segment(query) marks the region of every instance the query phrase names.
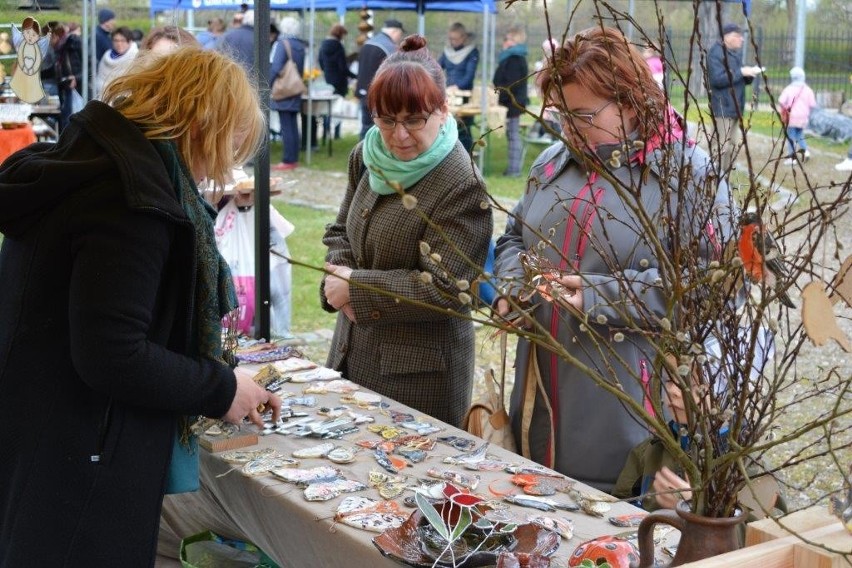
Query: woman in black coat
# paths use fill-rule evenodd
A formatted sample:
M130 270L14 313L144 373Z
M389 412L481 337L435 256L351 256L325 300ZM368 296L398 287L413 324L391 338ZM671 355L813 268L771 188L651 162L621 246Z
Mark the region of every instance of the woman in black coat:
M232 370L232 358L222 348L222 317L236 305L230 275L216 248L212 223L215 213L200 197L195 184L205 178L222 186L234 166L252 156L266 130L258 99L244 71L224 54L189 46L166 55L140 59L131 72L115 79L105 90L103 102L93 101L75 115L56 144L35 144L9 157L0 169L0 231L6 236L0 249L0 281L4 282L0 311L0 445L0 567L39 566L102 567L154 565L161 502L175 472L170 467L175 455L198 456L187 451L191 417L204 415L239 424L245 416L262 425L257 405L272 406L276 420L281 401L254 383L249 372Z
M320 46L318 56L318 63L324 74L325 81L334 88L334 93L342 97L346 97L348 93L348 83L350 78L356 78L355 74L350 71L347 61L343 39L348 33L345 27L340 24L334 24L329 31L329 36L323 40ZM330 127L331 117L327 116L324 119L324 130L327 134ZM338 122L334 135L335 139L340 138L340 126Z

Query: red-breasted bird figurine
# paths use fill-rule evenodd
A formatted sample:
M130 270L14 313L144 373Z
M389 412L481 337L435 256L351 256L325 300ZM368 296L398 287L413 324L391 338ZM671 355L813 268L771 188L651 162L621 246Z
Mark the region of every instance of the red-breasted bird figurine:
M746 212L741 216L740 221L741 232L738 244L738 249L746 275L754 282L762 282L777 292L778 298L785 306L792 308L796 307L783 287L783 282L789 278L781 258L779 249L773 237L766 229L757 213L753 212Z

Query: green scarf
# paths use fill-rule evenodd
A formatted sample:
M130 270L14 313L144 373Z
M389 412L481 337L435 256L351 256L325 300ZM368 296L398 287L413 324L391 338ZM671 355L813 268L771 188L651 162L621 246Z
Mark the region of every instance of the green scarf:
M429 149L412 160L402 161L396 158L384 145L379 129L375 126L371 127L366 134L362 148L364 165L369 169L369 180L371 190L381 195L390 195L397 191L384 180L400 183L403 192L413 186L440 163L452 151L458 139L458 134L455 117L448 114L445 123L441 128L437 137Z
M173 141L158 140L153 142L163 159L173 185L177 191L177 198L183 210L193 225L195 236L196 269L194 299L193 327L191 334L190 354L229 364L234 363L231 353L225 353L222 344L222 318L238 306L237 300L229 267L218 251L215 239L214 224L218 212L202 198L189 171L181 158Z
M235 354L224 351L222 341L222 318L238 305L229 267L218 252L214 232L215 209L201 197L189 171L178 153L175 142L166 140L157 140L152 142L162 158L179 202L193 227L195 239L195 257L196 262L193 317L188 354L193 357L201 357L236 366ZM195 417L184 416L180 418L173 442L172 455L167 474L165 492L170 494L194 491L199 488L199 462L197 437L191 432Z

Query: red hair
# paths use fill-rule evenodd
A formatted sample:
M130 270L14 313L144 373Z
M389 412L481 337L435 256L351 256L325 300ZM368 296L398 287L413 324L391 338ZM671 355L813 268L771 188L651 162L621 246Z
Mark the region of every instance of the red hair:
M537 82L547 104L564 107L562 86L568 84L579 85L598 97L614 102L624 108L630 108L636 112L641 136L646 140L657 132L664 119L668 107L664 93L654 79L642 55L616 28L594 27L581 32L558 48L538 75Z
M399 50L390 56L383 62L369 88L367 96L367 105L371 112L384 116L393 116L401 112L418 113L430 113L444 106L446 99L446 80L443 70L426 47L426 39L416 34L407 37L402 42Z

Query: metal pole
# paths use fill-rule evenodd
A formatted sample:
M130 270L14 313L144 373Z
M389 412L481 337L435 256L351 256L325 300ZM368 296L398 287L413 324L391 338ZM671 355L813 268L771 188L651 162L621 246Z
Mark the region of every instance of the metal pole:
M313 132L313 118L314 114L313 109L313 91L311 87L311 81L309 78L307 95L308 99L308 108L306 124L306 164L311 165L312 149L312 139L315 134ZM305 66L308 71L308 78L312 77L313 73L314 35L315 9L314 0L311 0L309 6L310 21L309 40L309 47L305 57Z
M483 4L482 52L481 56L482 66L481 97L480 138L486 131L487 127L489 68L489 40L488 35L490 14L487 5ZM486 147L479 146L479 167L481 175L485 175L484 167L485 161L484 159L486 151L491 151Z
M90 16L92 12L95 0L90 0L91 4L86 0L83 6L82 41L82 97L86 102L89 98L89 77L95 75L90 72L91 66L91 62L94 58L94 53L91 40L93 35L90 24Z
M255 158L254 170L255 184L254 206L255 224L255 311L256 317L255 337L270 340L270 268L269 257L270 235L270 175L269 138L268 133L263 136L263 142ZM261 103L265 109L269 109L269 75L270 69L269 58L270 0L255 0L255 26L254 30L255 64L258 79L258 86Z
M635 0L629 0L628 7L628 13L631 19L635 17ZM635 28L632 21L628 25L628 40L633 41L634 34Z
M805 57L806 21L806 0L797 0L797 14L796 31L795 44L794 65L804 69Z

